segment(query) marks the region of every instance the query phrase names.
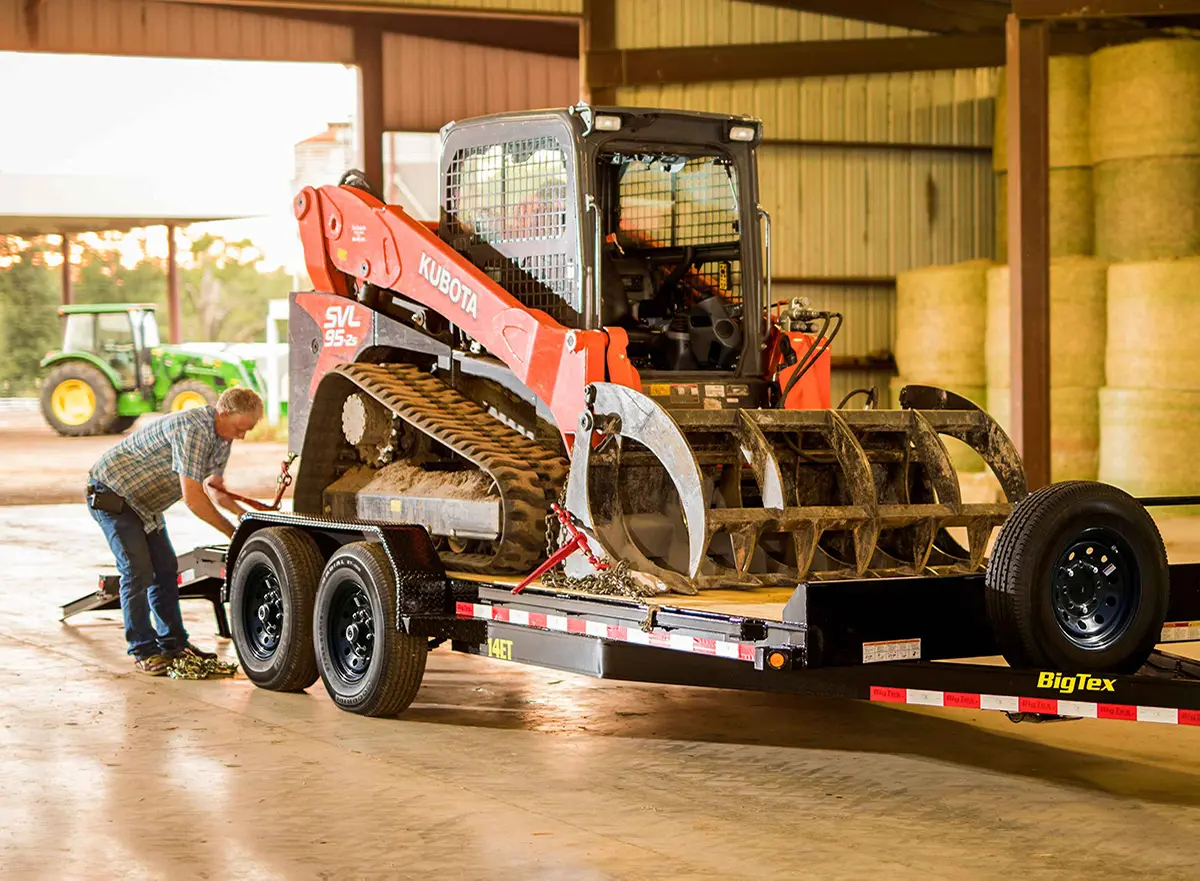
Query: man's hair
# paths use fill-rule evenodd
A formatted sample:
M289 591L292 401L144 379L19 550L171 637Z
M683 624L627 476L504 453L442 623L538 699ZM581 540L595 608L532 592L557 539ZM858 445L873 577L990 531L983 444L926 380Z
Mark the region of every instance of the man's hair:
M261 417L264 407L262 400L256 392L247 387L240 386L227 389L220 396L215 405L217 412L225 414L255 414Z

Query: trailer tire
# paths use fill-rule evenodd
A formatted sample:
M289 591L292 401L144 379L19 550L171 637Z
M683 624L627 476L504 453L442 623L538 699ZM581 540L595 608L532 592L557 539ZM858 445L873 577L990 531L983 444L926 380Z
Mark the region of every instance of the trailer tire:
M411 704L419 690L426 666L429 640L404 634L398 628L396 609L396 583L388 557L379 543L357 542L342 547L327 563L317 593L312 635L321 677L330 697L342 710L368 716L396 716Z
M1169 599L1169 572L1165 548L1154 520L1134 498L1116 487L1089 481L1071 481L1044 486L1021 501L999 532L986 572L987 613L1001 651L1011 666L1078 672L1136 673L1159 641Z
M261 688L285 692L302 691L317 682L318 673L310 637L315 594L324 560L314 539L303 530L292 527L268 527L255 532L246 542L238 556L230 580L230 616L233 639L240 662L248 678Z

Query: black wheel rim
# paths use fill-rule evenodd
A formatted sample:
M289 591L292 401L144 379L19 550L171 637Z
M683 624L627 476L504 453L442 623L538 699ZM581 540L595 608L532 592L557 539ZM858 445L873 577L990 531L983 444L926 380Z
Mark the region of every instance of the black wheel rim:
M375 623L370 601L364 589L357 583L346 581L338 585L331 598L327 629L331 660L334 670L340 678L348 682L360 681L370 667L375 640Z
M284 614L282 594L278 577L269 567L259 565L250 571L246 584L246 599L243 605L243 627L248 639L248 648L255 657L261 660L268 660L275 654L281 640Z
M1059 557L1054 567L1051 600L1053 611L1059 628L1069 641L1083 649L1097 651L1110 647L1125 633L1135 613L1140 593L1140 578L1133 550L1121 535L1108 528L1091 528L1070 541Z

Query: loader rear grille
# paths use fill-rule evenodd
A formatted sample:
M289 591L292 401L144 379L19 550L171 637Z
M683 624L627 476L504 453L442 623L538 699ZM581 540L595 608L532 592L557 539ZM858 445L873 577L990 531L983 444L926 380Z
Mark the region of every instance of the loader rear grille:
M473 244L512 242L553 239L562 235L567 229L567 160L565 151L552 136L510 141L502 144L467 147L455 152L445 174L445 202L453 247L463 248Z

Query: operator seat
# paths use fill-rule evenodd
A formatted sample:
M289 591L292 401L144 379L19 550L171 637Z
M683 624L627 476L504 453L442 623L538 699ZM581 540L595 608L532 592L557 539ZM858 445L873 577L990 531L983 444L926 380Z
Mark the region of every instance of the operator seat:
M600 313L602 326L624 328L629 338L628 353L631 357L648 355L655 336L648 330L638 324L622 276L622 266L616 259L611 248L604 248L601 258L601 296Z

